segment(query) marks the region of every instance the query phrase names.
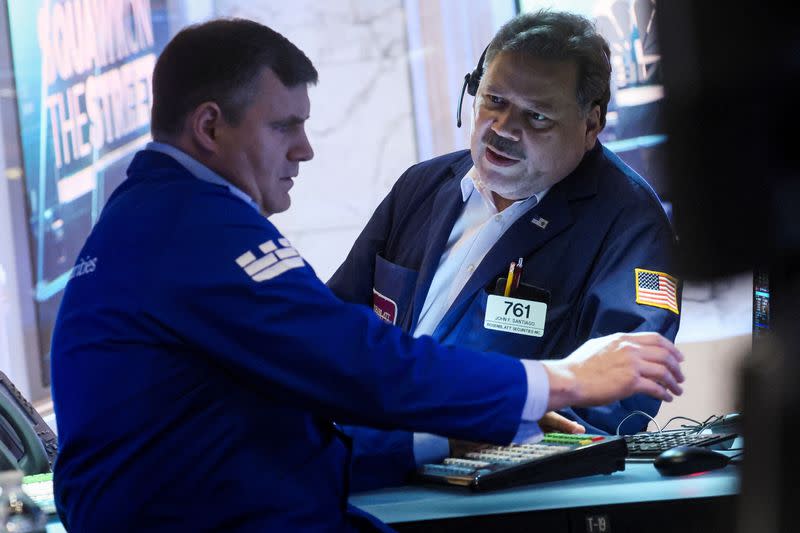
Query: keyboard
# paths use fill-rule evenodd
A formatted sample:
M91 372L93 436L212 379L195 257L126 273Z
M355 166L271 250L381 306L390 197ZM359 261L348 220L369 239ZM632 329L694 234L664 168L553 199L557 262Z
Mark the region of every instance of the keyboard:
M619 470L624 470L627 451L625 440L621 437L582 434L578 435L555 433L547 433L540 443L504 446L486 446L458 457L448 457L439 463L422 465L417 472L417 481L422 483L445 484L466 487L474 491L486 491L521 485L599 474L609 474Z
M53 490L52 473L41 474L31 475L23 477L22 489L46 514L56 514Z
M671 448L684 445L688 446L709 447L713 449L729 449L738 434L734 433L721 433L717 434L703 433L698 433L693 430L674 430L676 431L653 432L645 432L624 436L628 449L628 462L643 461L651 461L663 452Z

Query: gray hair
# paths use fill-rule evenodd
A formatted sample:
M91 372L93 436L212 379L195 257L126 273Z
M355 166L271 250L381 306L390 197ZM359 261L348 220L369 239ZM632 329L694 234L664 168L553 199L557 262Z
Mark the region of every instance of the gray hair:
M520 14L501 27L488 46L483 66L484 70L499 53L507 51L517 52L548 60L563 61L574 61L578 68L576 97L578 105L584 115L588 113L594 105L600 106L600 123L601 129L605 126L607 109L610 98L610 80L611 70L609 45L603 36L598 33L593 23L584 17L572 13L541 10L534 13Z

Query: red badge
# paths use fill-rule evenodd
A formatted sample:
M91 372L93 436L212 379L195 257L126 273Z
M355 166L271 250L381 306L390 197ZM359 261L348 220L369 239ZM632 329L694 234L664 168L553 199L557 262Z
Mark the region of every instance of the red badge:
M397 312L397 304L392 300L381 294L377 290L373 289L373 309L377 316L389 324L396 324Z

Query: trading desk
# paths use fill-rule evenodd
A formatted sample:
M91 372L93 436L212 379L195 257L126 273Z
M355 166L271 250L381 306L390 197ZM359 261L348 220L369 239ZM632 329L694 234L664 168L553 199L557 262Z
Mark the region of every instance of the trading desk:
M700 533L733 532L736 528L736 501L739 485L739 467L733 463L719 470L683 477L662 477L650 463L628 463L625 470L608 475L596 475L484 493L471 493L469 489L445 486L406 486L356 494L350 498L350 502L379 518L400 532L495 531L501 532L638 533L696 532ZM53 514L46 533L64 533L64 529Z
M399 531L474 531L531 532L536 531L581 533L660 532L735 532L735 513L739 482L739 467L733 463L719 470L682 477L662 477L651 463L628 463L625 470L608 475L598 475L526 486L487 493L472 493L467 489L445 486L407 486L355 494L350 499L351 503L376 516Z

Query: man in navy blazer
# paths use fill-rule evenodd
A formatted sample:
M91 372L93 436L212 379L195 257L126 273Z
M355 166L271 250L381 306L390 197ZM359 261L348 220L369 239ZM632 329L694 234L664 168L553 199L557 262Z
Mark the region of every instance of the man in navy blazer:
M342 265L327 284L342 299L372 306L379 316L416 336L429 335L441 343L509 354L520 358L561 359L588 339L619 331L657 331L674 341L679 323L680 282L672 276L673 231L657 196L645 180L596 140L605 123L611 70L608 45L587 19L571 14L545 11L518 16L500 29L485 51L476 70L464 82L475 97L470 148L411 166L400 178L373 215ZM429 435L379 432L351 427L356 453L354 482L359 489L400 482L415 464L448 453L446 441ZM635 395L601 407L563 409L560 413L596 433L633 433L646 427L646 415L655 416L661 403L651 397ZM512 278L519 310L539 309L527 322L497 306L510 270L521 270L521 279Z

